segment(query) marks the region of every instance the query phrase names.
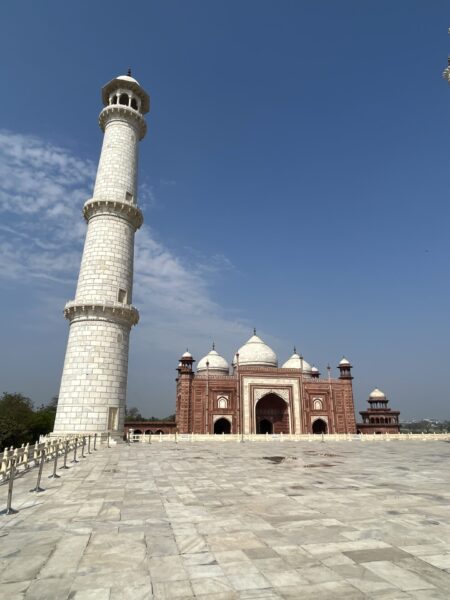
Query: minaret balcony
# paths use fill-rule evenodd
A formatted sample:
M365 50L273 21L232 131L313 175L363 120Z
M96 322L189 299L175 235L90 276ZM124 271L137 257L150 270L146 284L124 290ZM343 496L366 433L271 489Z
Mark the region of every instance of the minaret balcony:
M104 215L112 215L123 219L127 221L133 226L135 230L139 229L143 223L143 214L139 207L127 201L110 200L98 198L92 198L87 201L83 208L83 214L86 221L87 222L95 216Z
M94 301L90 302L74 300L67 302L64 308L64 315L69 321L96 320L100 320L117 322L121 322L127 325L132 326L137 324L139 320L139 312L135 306L128 304L124 304L117 302L100 302Z
M129 123L131 123L136 127L139 136L139 140L142 140L146 133L147 127L145 119L138 111L131 107L120 104L113 104L105 107L101 112L99 116L99 124L102 130L105 131L105 127L110 121L119 120L124 120Z

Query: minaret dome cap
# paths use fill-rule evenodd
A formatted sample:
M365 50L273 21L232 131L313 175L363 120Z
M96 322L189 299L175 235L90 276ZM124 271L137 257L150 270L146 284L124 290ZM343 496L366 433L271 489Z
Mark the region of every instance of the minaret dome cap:
M102 89L102 101L106 107L109 103L109 95L117 89L124 88L131 90L141 99L141 113L144 114L149 112L150 108L150 98L147 92L144 90L136 79L128 75L122 75L113 79L104 85Z

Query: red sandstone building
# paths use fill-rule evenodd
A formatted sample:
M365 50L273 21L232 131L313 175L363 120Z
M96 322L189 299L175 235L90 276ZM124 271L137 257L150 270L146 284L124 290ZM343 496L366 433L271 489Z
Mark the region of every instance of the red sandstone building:
M183 354L178 365L176 413L177 430L181 433L297 433L356 433L356 428L352 385L351 364L343 357L338 366L340 374L338 379L322 379L318 370L306 361L294 350L294 354L279 368L276 353L255 334L238 351L233 360L231 372L227 361L213 349L199 361L195 372L193 368L194 359L188 351Z
M362 418L362 423L357 424L358 433L399 433L399 411L392 411L388 406L388 400L382 391L377 388L371 392L368 400L369 406L368 410L359 412Z

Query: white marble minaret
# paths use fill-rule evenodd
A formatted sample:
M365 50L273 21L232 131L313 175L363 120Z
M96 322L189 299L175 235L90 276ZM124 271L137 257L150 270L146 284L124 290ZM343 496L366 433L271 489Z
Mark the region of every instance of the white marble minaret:
M66 304L64 314L71 324L59 396L54 434L111 432L120 437L123 431L127 380L130 328L138 322L139 313L132 303L134 236L144 219L137 205L138 144L146 132L146 124L143 115L149 111L149 96L130 74L112 80L103 87L102 96L104 107L100 114L99 123L104 133L104 137L93 195L84 205L83 211L88 227L75 298Z

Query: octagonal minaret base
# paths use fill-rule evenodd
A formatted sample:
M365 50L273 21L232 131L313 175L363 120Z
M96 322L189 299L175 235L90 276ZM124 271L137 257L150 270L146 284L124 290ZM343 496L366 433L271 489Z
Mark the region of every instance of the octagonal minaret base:
M111 80L103 89L103 99L105 106L100 115L100 126L105 132L93 197L85 203L83 211L88 227L78 281L75 300L66 304L65 315L71 324L59 396L53 435L106 433L122 438L126 396L130 328L139 320L138 310L132 305L134 235L144 220L137 204L138 142L145 135L146 127L143 115L149 110L149 97L136 80L127 75Z

